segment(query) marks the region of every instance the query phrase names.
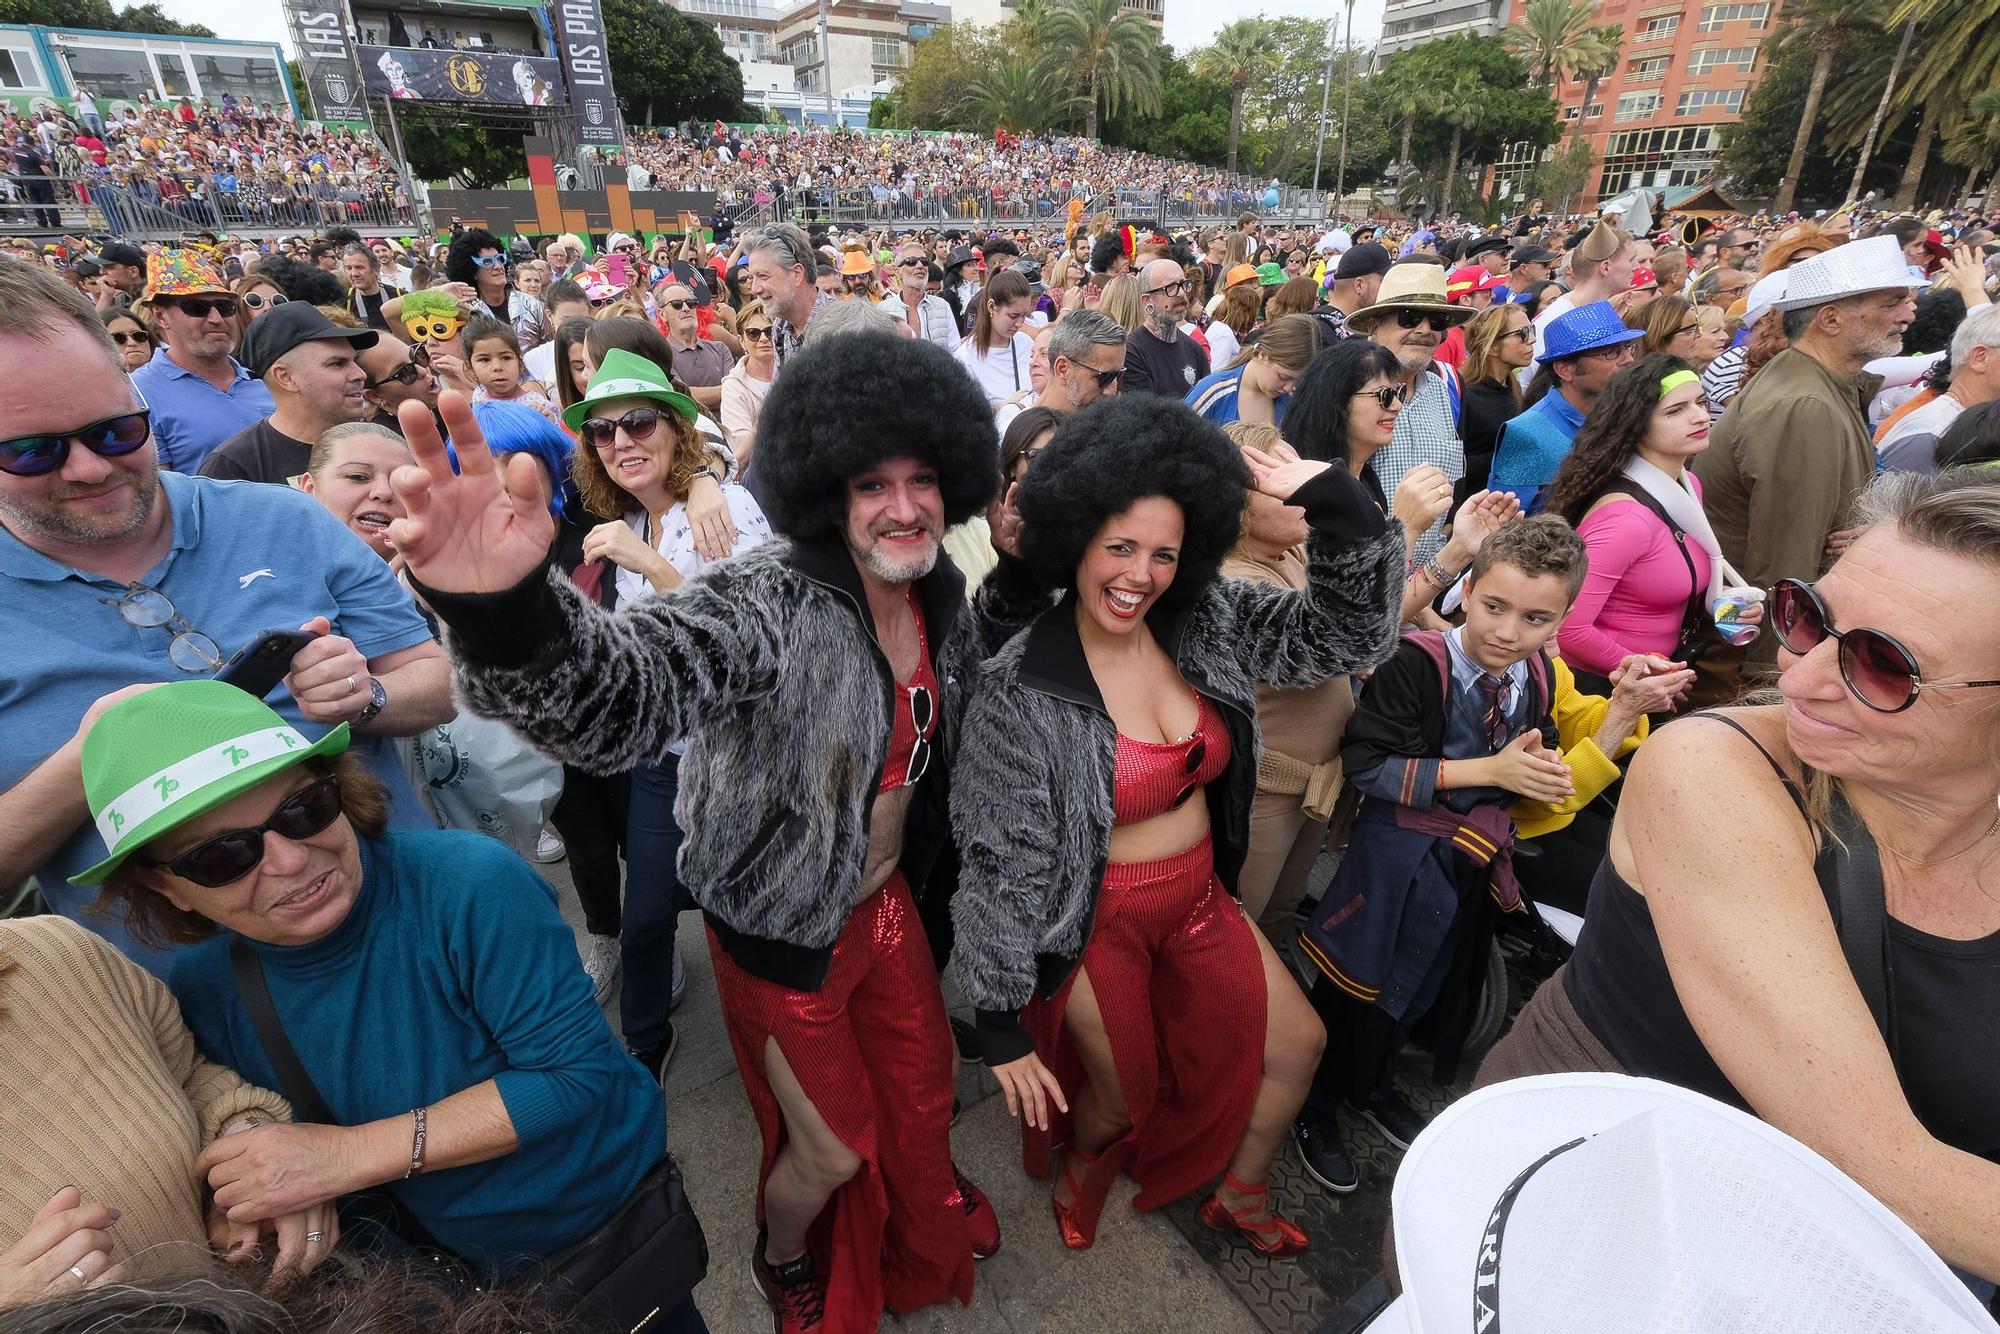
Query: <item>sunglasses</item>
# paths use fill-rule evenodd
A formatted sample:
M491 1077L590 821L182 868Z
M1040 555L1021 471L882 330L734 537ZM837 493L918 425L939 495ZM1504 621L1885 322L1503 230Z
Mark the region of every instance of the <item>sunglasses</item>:
M325 831L343 811L339 779L331 773L286 796L260 826L223 831L165 863L155 863L176 876L207 888L221 888L245 877L260 864L265 855L264 836L271 832L294 841L305 840Z
M407 387L415 383L423 372L424 364L413 357L378 379L368 379L364 384L365 389L374 389L392 381Z
M691 299L666 299L658 303L663 306L677 311L690 309L698 303Z
M170 598L159 590L133 582L118 599L100 598L100 603L112 606L127 624L140 629L164 628L170 631L169 660L181 671L193 673L219 670L225 663L213 638L192 627L178 612Z
M1454 321L1449 316L1408 309L1401 309L1396 312L1397 323L1403 329L1414 329L1427 323L1432 331L1442 333L1448 330Z
M1406 385L1381 386L1371 390L1357 391L1352 397L1372 398L1376 401L1382 411L1387 411L1396 406L1407 404L1411 393Z
M746 326L741 331L741 337L747 340L764 341L770 341L773 337L773 330L771 326Z
M1103 370L1080 363L1072 363L1075 369L1095 379L1098 389L1103 392L1122 377L1123 369Z
M143 407L100 420L65 433L21 436L0 441L0 471L17 476L40 476L59 470L67 462L73 442L102 457L120 457L133 453L144 445L150 437L150 408Z
M1184 774L1190 779L1177 794L1173 802L1173 808L1178 809L1187 803L1199 788L1193 778L1199 771L1206 757L1206 739L1197 734L1193 739L1184 758Z
M505 268L507 263L506 256L499 254L479 255L473 257L473 263L479 267L488 269Z
M921 257L907 257L897 262L898 267L928 268L929 261Z
M137 345L145 345L151 343L148 335L142 331L110 331L109 337L118 345L132 344Z
M218 313L227 318L234 318L238 311L237 300L233 297L214 298L178 298L158 304L167 305L194 318L205 318L212 313Z
M1697 322L1678 327L1672 337L1676 339L1689 334L1698 333L1702 326Z
M637 255L641 253L641 249L638 245L620 246L617 253L628 255Z
M1837 641L1839 671L1850 693L1866 707L1881 713L1897 713L1910 708L1922 690L2000 687L2000 680L1937 682L1924 680L1911 650L1883 631L1863 627L1842 632L1833 627L1828 610L1810 584L1788 577L1777 581L1772 590L1771 608L1773 628L1783 648L1803 658L1830 637Z
M607 447L613 443L617 431L622 428L631 441L642 442L651 438L658 426L661 414L657 410L649 408L636 408L615 419L598 417L584 419L580 428L580 434L585 443L597 448Z
M936 718L936 701L930 689L924 686L910 687L909 696L915 736L902 787L913 786L921 780L927 770L934 748L929 736Z
M1501 338L1514 338L1526 343L1532 343L1535 333L1534 327L1530 324L1503 334Z

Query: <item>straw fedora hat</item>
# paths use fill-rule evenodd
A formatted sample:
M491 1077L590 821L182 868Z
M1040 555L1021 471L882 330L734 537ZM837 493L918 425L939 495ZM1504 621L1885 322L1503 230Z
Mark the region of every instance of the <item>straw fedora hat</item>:
M1347 326L1360 332L1368 331L1379 317L1405 308L1445 317L1456 323L1466 322L1479 313L1470 307L1453 305L1446 294L1447 273L1441 265L1423 262L1394 264L1383 277L1375 302L1347 316Z

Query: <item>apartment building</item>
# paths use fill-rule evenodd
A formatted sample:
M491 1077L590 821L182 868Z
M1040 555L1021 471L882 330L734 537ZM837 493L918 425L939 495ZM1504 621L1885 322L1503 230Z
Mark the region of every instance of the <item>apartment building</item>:
M1382 35L1376 49L1377 62L1396 52L1416 46L1433 39L1463 33L1479 36L1497 36L1508 20L1508 0L1388 0L1383 17Z

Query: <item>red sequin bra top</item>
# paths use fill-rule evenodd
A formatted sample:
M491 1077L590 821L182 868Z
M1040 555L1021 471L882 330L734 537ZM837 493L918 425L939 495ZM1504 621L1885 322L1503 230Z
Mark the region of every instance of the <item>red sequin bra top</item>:
M1220 777L1231 758L1230 739L1219 710L1213 702L1195 691L1199 714L1194 732L1186 739L1164 743L1143 742L1119 733L1116 740L1113 804L1114 825L1134 824L1164 814L1185 804L1198 790Z
M923 613L913 594L908 600L915 624L919 650L916 667L908 681L895 683L891 735L878 786L878 795L918 783L923 777L932 758L933 743L939 716L939 690L931 664Z

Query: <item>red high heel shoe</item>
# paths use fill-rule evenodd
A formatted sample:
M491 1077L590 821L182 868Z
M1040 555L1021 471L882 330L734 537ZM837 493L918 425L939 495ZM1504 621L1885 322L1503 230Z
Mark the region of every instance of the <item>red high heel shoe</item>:
M1309 1238L1296 1224L1274 1213L1268 1222L1253 1223L1246 1221L1246 1216L1268 1209L1269 1182L1252 1187L1237 1180L1232 1173L1225 1175L1225 1187L1233 1192L1250 1198L1251 1203L1243 1208L1231 1210L1216 1194L1209 1197L1200 1208L1199 1214L1203 1222L1216 1230L1241 1234L1251 1247L1261 1254L1274 1258L1283 1258L1303 1253L1310 1248Z
M1072 1146L1065 1150L1058 1188L1066 1182L1073 1196L1067 1206L1052 1192L1051 1203L1064 1244L1071 1249L1088 1249L1093 1245L1102 1208L1111 1186L1117 1179L1134 1142L1134 1131L1128 1130L1123 1136L1095 1155L1086 1154ZM1078 1180L1073 1171L1079 1165L1083 1168L1082 1180Z

